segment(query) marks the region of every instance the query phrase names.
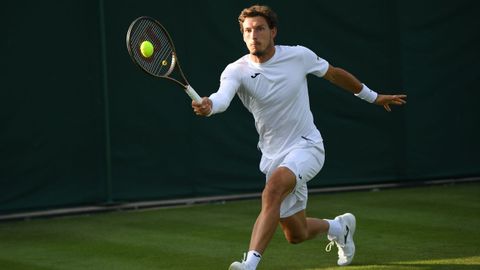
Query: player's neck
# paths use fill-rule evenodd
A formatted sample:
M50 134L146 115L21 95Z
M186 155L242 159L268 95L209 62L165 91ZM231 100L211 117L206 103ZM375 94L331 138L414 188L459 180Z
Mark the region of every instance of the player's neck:
M252 62L257 63L264 63L271 59L274 56L275 52L275 46L272 45L272 46L267 49L261 54L250 54L250 58Z

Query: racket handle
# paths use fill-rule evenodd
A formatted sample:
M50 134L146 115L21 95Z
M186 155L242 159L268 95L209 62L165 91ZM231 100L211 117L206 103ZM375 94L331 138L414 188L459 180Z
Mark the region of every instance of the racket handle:
M202 99L193 88L189 85L187 85L187 88L185 90L187 94L188 94L191 99L199 103L201 103Z

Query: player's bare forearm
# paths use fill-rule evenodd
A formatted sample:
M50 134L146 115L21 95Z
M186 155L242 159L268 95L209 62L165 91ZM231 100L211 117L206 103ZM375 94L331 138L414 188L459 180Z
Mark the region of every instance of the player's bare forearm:
M343 89L356 94L360 92L362 88L362 84L357 78L347 71L341 68L335 67L330 65L324 77L326 79L333 84Z
M360 93L365 86L354 76L346 70L336 67L330 65L329 68L324 76L324 78L339 87L355 94ZM378 105L383 106L389 113L391 110L390 105L401 105L406 104L406 100L407 96L403 94L389 95L378 94L378 96L370 101Z

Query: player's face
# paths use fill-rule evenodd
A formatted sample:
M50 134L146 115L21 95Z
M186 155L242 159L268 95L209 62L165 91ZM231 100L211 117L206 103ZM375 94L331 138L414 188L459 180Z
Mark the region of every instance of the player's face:
M243 38L246 45L250 52L250 54L260 58L273 54L274 50L274 38L276 34L276 28L270 29L266 19L260 16L255 17L248 17L244 19L243 26Z

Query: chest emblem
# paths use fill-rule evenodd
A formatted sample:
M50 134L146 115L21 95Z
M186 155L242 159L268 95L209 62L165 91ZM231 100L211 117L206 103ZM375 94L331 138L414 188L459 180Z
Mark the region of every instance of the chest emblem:
M259 75L261 74L259 73L255 73L255 74L250 76L251 78L255 78Z

